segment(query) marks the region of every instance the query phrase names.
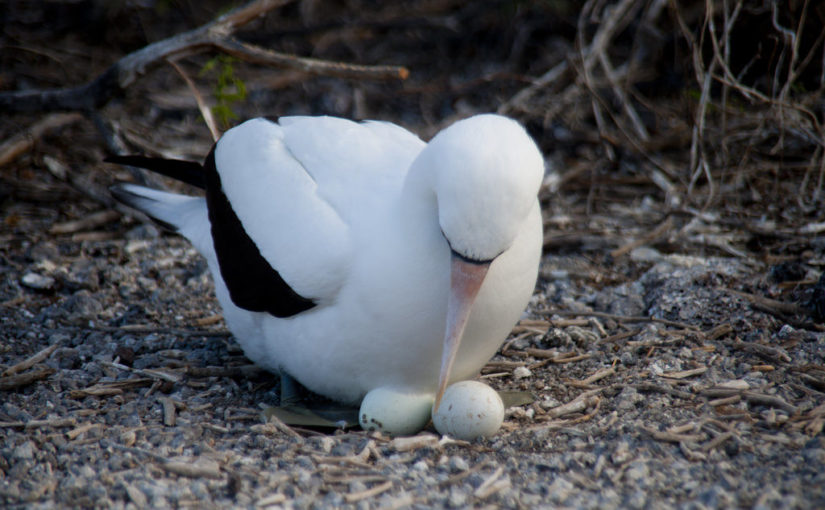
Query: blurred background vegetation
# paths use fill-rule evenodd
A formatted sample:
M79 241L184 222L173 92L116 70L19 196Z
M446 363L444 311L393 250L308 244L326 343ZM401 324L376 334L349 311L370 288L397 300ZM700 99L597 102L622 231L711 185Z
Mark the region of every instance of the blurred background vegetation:
M226 126L255 115L321 114L390 120L429 136L446 123L479 111L498 111L524 122L550 160L549 194L564 191L574 197L585 213L609 210L610 203L641 207L643 197L649 197L671 214L744 224L760 243L772 232L821 224L825 174L823 119L825 4L808 0L593 0L582 3L562 0L519 0L487 1L423 0L402 2L295 0L273 10L237 31L240 40L294 55L365 65L401 65L411 72L406 80L343 79L257 65L207 51L177 61ZM0 92L71 87L88 82L125 55L151 43L191 30L242 4L236 2L180 0L10 0L0 4ZM105 150L99 128L106 125L129 150L201 158L211 141L190 89L171 66L160 61L117 98L84 118L91 119L42 138L33 150L0 167L0 188L20 199L22 183L54 152L75 172L97 166ZM7 105L0 121L0 141L25 131L43 114L16 111Z

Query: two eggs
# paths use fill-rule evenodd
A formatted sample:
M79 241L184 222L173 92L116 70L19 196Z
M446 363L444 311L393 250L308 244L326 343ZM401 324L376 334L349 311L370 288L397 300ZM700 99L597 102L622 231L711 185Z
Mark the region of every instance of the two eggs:
M436 429L440 434L449 436L455 439L468 440L493 436L501 426L504 416L504 404L497 392L485 384L477 381L461 381L450 386L446 389L438 409L433 412L434 395L417 393L386 387L377 388L367 393L361 405L359 413L359 421L362 428L369 431L377 430L392 436L402 436L415 434L424 428L431 418Z

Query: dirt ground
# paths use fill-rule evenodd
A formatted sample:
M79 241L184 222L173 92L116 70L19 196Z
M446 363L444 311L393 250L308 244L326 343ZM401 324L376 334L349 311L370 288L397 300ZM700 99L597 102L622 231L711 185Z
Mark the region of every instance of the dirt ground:
M7 97L17 91L71 87L90 81L123 55L208 22L228 9L220 2L109 2L55 0L1 5L0 96L0 283L0 506L11 508L756 508L825 508L825 214L823 210L822 39L808 27L825 19L821 9L794 4L790 12L773 15L770 5L735 11L736 2L590 2L580 9L564 2L414 2L391 6L370 2L290 2L237 30L249 44L336 62L406 67L409 78L337 77L214 57L213 51L180 57L178 65L217 113L219 129L257 115L321 114L390 120L428 137L442 126L470 113L499 110L524 122L547 156L548 172L541 194L545 221L545 248L537 290L523 319L480 377L497 389L530 393L534 401L509 408L504 426L494 438L468 443L438 437L432 427L413 438L388 438L362 431L309 428L266 421L261 408L279 404L280 381L246 359L222 321L205 262L185 240L162 231L111 201L107 186L136 177L101 160L120 145L130 152L201 159L213 142L191 89L170 63L153 64L121 93L87 111L24 108ZM766 28L760 58L740 56L742 45L715 49L704 30L748 41L740 23ZM191 191L156 177L153 184ZM246 90L244 99L232 99L241 82Z

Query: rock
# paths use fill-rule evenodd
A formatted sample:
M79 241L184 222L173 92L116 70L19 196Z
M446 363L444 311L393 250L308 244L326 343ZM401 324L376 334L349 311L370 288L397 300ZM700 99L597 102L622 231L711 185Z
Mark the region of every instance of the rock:
M657 262L663 258L662 254L657 250L653 248L644 246L633 249L630 253L629 256L632 261L637 262Z
M469 495L466 491L462 491L459 487L455 486L451 487L448 502L449 507L454 508L461 508L466 506L468 501Z
M594 343L598 342L599 338L598 334L590 330L577 326L569 326L565 331L570 337L572 341L576 343L576 345L583 348L587 348Z
M523 366L519 366L514 369L513 374L514 379L518 380L528 378L532 376L532 372L528 368Z
M68 319L74 322L96 319L103 310L103 305L86 290L81 290L64 300L63 305L63 309L68 315Z
M14 448L12 455L12 459L17 461L26 460L34 460L34 452L35 448L33 443L31 441L27 441Z
M461 472L469 470L469 465L466 460L462 457L456 456L451 456L449 460L449 467L451 472Z
M623 388L617 399L616 408L620 411L627 411L635 409L637 405L644 401L645 399L635 388L628 386Z
M39 273L30 272L25 274L21 277L21 283L25 286L32 289L43 291L52 289L55 284L55 279L51 277L38 274Z
M548 485L547 491L549 499L556 504L560 504L567 500L575 489L575 485L562 476L557 476L549 486Z
M631 459L633 455L630 450L630 443L626 440L621 440L616 446L611 456L611 460L615 465L620 465L626 462Z

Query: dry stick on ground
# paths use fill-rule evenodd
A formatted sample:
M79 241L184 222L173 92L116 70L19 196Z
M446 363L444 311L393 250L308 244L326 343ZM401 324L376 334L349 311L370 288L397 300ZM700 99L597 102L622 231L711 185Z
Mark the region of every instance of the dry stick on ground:
M25 386L39 380L44 379L53 374L56 370L50 367L33 370L19 374L5 377L0 377L0 390L12 390L22 386Z
M793 303L788 303L757 295L732 289L724 289L731 293L740 297L748 301L756 307L762 310L776 315L783 316L787 314L792 315L799 315L806 316L809 312L804 307Z
M71 88L17 91L0 94L0 111L13 112L39 112L64 110L93 111L102 107L110 100L124 91L151 67L170 59L176 59L202 52L208 49L216 49L250 62L285 67L311 73L357 79L405 79L409 73L406 68L395 66L364 66L299 57L273 51L236 40L230 35L237 29L269 11L286 4L290 0L257 0L230 12L196 29L151 44L120 59L99 76L86 84Z
M608 319L612 319L618 322L634 323L637 322L654 322L683 329L698 330L699 327L680 322L652 317L636 316L625 316L602 312L588 311L546 310L541 312L544 315L550 316L554 315L569 316L587 316Z
M4 376L11 376L17 374L26 370L46 359L58 348L59 344L56 343L49 346L30 357L8 368L0 375Z
M77 422L75 418L71 417L60 417L58 418L54 418L39 420L4 422L0 422L0 429L5 428L18 428L31 429L49 427L53 428L74 427Z
M60 128L78 121L82 119L81 115L77 113L57 113L46 117L0 144L0 168L11 162L20 155L28 151L33 147L35 142L47 132L51 130Z

